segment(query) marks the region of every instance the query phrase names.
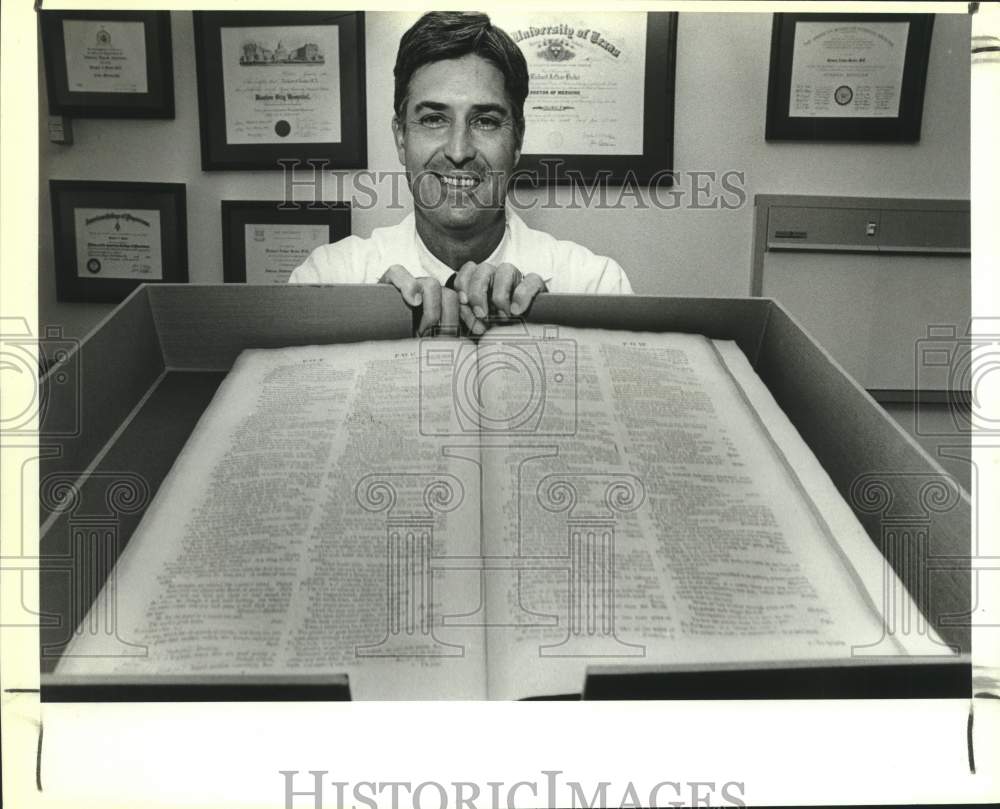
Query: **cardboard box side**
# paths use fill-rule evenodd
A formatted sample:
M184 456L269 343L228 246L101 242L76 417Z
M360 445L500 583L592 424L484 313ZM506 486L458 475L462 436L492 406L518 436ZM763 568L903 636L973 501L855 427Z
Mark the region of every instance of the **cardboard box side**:
M885 557L890 562L917 605L946 641L964 652L970 652L970 503L956 482L889 417L778 304L773 303L756 370ZM898 616L897 631L921 631L922 616Z
M526 317L527 322L587 328L619 329L636 331L675 332L702 334L713 339L735 340L751 362L755 364L771 304L765 299L643 296L603 296L568 294L547 294L538 297Z
M137 653L127 637L122 637L116 624L114 590L98 605L97 618L85 626L81 624L105 583L122 550L126 547L152 500L222 380L223 373L168 372L161 376L148 396L83 481L76 483L72 506L53 516L41 540L40 599L45 618L40 629L42 671L51 671L74 634L114 632L120 655Z
M69 348L64 359L49 369L40 382L40 394L43 409L39 431L41 502L41 518L43 522L57 504L52 499L68 480L75 480L90 464L165 369L145 287L140 287L82 340Z
M267 287L236 284L222 285L185 285L161 284L149 289L151 305L167 367L179 370L228 371L241 351L251 348L268 348L385 339L402 339L413 336L413 317L395 288L385 285L290 285Z

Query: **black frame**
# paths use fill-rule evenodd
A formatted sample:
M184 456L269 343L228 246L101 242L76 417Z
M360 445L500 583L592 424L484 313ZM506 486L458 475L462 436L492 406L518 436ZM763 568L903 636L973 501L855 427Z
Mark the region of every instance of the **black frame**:
M246 283L246 258L244 229L247 224L296 224L327 225L329 229L328 243L335 242L351 234L351 205L346 202L327 202L310 204L275 201L222 200L221 205L224 283Z
M669 186L673 184L673 153L677 12L648 12L647 17L643 136L643 155L606 156L601 155L522 154L513 179L518 185L529 186L563 185L599 181L617 185L636 182L640 185L649 185L654 179L657 185Z
M193 12L194 22L202 160L202 170L283 170L278 161L321 161L320 168L338 169L363 168L367 162L367 142L364 17L363 12L332 11L328 12ZM226 27L305 25L317 26L338 24L341 115L341 141L337 143L228 144L226 140L225 103L221 57L220 29Z
M870 14L776 13L773 18L765 136L766 140L848 141L865 142L919 142L927 67L934 19L934 14ZM791 118L787 113L790 94L795 25L800 21L857 23L874 22L910 22L907 40L898 116L894 118L827 118L823 117Z
M57 301L120 302L142 283L186 283L188 279L186 204L186 189L185 184L133 182L50 180ZM162 279L139 280L77 277L76 239L73 210L80 207L109 208L154 208L160 211Z
M88 118L150 118L171 119L175 117L172 47L170 12L94 11L40 11L40 23L44 55L49 114ZM68 19L117 22L142 22L145 26L147 93L106 93L73 91L69 89L62 22Z

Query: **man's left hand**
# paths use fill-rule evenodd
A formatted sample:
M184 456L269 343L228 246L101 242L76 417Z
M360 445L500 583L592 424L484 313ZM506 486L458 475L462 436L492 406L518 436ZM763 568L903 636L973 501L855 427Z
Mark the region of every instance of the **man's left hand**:
M477 335L483 334L486 329L485 321L490 314L506 317L518 316L526 312L537 293L546 291L546 285L540 276L534 273L523 275L513 264L503 263L498 266L485 262L478 264L469 260L460 268L455 279L454 288L458 294L461 319L472 334Z

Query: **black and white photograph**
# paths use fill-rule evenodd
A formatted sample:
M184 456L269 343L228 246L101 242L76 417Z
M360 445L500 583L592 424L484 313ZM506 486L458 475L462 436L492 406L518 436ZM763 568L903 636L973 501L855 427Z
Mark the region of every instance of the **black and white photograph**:
M977 3L807 9L780 4L506 8L187 8L38 12L3 6L3 73L8 76L11 29L32 42L37 74L16 103L4 90L2 384L4 797L25 794L36 804L397 807L618 807L988 802L1000 799L1000 650L995 499L1000 453L992 201L1000 170L987 113L1000 97L1000 10Z

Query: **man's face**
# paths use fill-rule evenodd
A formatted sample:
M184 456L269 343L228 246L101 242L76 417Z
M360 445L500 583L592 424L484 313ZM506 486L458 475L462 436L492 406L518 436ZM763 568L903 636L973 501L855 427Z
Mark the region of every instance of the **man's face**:
M496 219L505 199L507 181L520 156L519 146L510 102L506 92L502 72L480 57L471 54L461 58L434 62L419 68L410 79L403 121L393 119L393 128L399 159L406 169L418 213L440 227L451 230L473 230Z

